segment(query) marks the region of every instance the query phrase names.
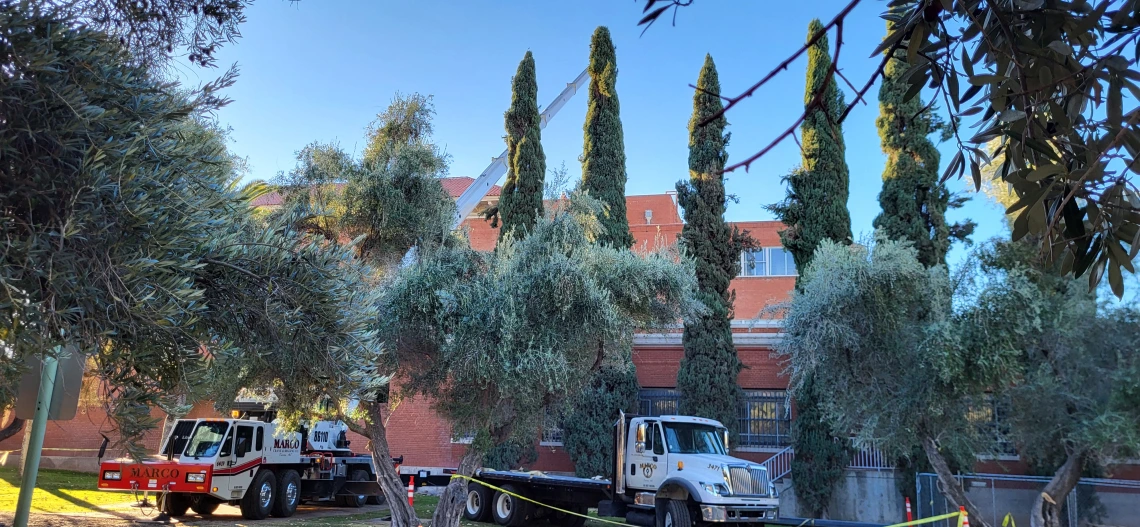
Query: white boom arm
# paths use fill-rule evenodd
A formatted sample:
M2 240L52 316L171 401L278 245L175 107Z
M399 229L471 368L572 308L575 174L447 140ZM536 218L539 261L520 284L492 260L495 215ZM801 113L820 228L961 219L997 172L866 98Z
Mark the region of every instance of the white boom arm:
M463 193L456 201L457 209L457 216L453 223L453 229L458 228L464 219L471 213L492 187L507 171L507 151L505 150L497 157L493 158L490 164ZM573 82L567 84L566 88L557 97L540 115L540 128L545 128L548 123L554 116L576 93L580 88L584 86L589 78L588 71L584 70Z

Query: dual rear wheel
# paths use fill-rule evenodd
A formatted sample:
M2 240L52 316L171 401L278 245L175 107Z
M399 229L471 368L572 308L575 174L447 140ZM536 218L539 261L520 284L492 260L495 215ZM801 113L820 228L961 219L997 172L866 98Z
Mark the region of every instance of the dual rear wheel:
M502 486L503 492L495 491L476 483L470 482L462 516L469 521L482 522L492 521L505 527L519 527L540 516L547 518L550 523L558 527L582 527L586 521L584 517L544 508L536 505L529 501L518 498L526 495L515 486L508 484ZM581 505L560 505L559 508L572 512L585 515L588 509Z

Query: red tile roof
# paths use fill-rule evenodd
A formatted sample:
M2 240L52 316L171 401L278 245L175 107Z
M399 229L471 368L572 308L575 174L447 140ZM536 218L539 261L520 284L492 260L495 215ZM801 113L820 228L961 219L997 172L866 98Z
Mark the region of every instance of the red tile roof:
M468 177L447 177L439 179L443 187L453 199L457 199L474 181L474 178ZM252 204L255 207L271 207L283 205L284 201L283 196L277 192L270 192L255 199ZM488 192L486 196L500 196L501 187L494 184ZM344 184L336 184L337 189L342 188Z

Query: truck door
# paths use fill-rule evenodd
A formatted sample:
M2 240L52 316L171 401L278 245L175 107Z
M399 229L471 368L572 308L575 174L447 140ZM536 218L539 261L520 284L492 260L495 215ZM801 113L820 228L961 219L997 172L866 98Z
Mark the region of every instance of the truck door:
M668 461L660 423L655 420L647 420L633 426L627 456L626 471L627 487L642 490L656 490L667 476ZM639 429L644 423L644 443L640 445L641 433Z
M215 470L214 474L227 476L227 483L232 492L231 498L235 499L241 496L248 488L262 460L261 453L256 450L255 427L251 425L237 424L232 429L232 442L226 441L223 445L218 465L226 465L225 469Z

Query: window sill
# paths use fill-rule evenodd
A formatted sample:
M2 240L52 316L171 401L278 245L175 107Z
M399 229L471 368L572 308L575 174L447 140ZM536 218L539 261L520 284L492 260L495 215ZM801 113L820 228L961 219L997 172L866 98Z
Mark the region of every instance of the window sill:
M539 446L544 447L563 447L564 443L560 441L556 442L552 441L553 442L541 442L540 441Z
M734 278L739 279L749 279L756 278L754 279L775 278L795 278L799 275L739 275Z
M755 446L745 446L739 447L733 449L734 452L763 453L777 453L787 448L786 446L781 447Z

